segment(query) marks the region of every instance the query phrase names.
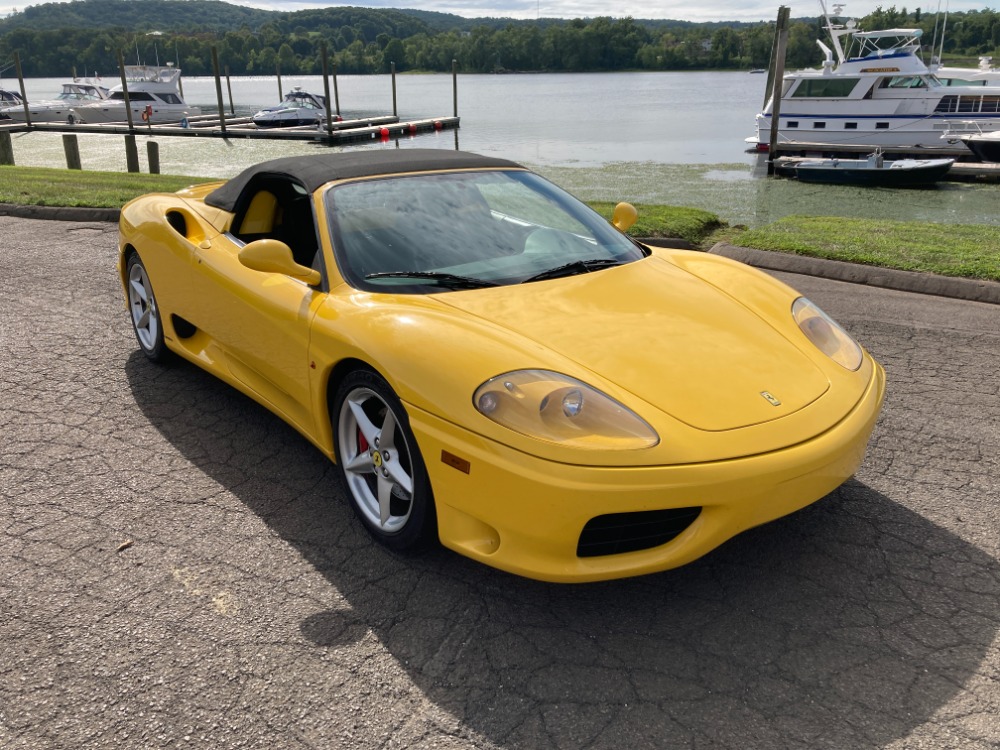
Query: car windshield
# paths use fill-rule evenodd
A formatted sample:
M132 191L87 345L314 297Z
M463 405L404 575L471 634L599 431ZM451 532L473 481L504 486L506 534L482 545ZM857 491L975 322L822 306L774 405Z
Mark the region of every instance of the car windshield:
M534 282L561 276L590 273L643 258L643 251L593 210L536 174L520 170L486 170L399 176L363 180L337 185L327 191L325 198L338 266L349 284L361 290L424 293Z

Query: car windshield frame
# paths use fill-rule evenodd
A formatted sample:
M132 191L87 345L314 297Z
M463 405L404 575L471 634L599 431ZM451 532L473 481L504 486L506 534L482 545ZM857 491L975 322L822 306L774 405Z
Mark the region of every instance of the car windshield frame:
M647 252L587 205L537 174L523 169L488 168L399 174L352 179L327 186L322 197L335 258L342 277L353 288L366 292L405 294L429 294L481 287L507 286L584 273L591 273L642 259ZM556 269L567 269L550 277L546 272ZM472 283L453 284L457 277Z

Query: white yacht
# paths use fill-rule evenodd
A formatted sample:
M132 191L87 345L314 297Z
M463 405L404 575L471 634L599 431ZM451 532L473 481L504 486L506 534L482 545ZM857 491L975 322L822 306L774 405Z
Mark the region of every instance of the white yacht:
M947 66L942 66L936 57L932 59L929 69L945 86L1000 86L1000 68L992 67L992 56L980 56L978 68L966 68Z
M137 65L124 67L133 125L140 125L147 121L156 124L179 122L193 115L200 114L200 108L189 106L182 98L179 88L181 70L170 65L164 66ZM73 107L68 117L69 122L96 123L127 122L124 91L120 85L111 89L108 99Z
M300 87L295 87L283 96L283 100L276 105L267 107L255 113L252 117L253 123L259 128L267 128L315 125L325 118L326 112L326 100L324 96L309 93Z
M32 122L66 122L70 115L71 108L85 103L102 101L108 98L110 92L108 88L91 81L74 80L63 84L61 93L54 99L29 102L29 111ZM3 106L0 110L0 120L12 120L25 123L25 112L23 104L12 106Z
M782 87L778 135L779 142L909 147L935 149L947 144L940 138L960 120L965 122L964 128L974 127L987 131L1000 130L1000 87L980 86L945 86L918 57L921 29L894 29L865 32L857 30L854 20L837 23L838 17L829 15L823 5L823 15L833 48L817 40L826 58L821 69L811 69L785 74ZM773 100L768 102L763 111L756 116L757 136L747 140L763 151L769 147Z

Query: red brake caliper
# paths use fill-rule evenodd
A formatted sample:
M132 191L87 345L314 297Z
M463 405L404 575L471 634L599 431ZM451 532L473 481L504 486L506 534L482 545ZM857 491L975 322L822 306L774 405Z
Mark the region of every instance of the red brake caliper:
M358 452L359 454L367 452L369 449L369 445L366 439L358 427L357 434Z

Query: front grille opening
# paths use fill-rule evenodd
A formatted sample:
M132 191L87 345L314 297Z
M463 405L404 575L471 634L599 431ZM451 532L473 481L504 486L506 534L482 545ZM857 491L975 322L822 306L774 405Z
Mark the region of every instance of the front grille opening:
M595 517L586 524L580 536L577 551L577 557L593 557L617 554L653 548L673 540L692 524L702 511L701 507L687 507L673 509L612 514Z

